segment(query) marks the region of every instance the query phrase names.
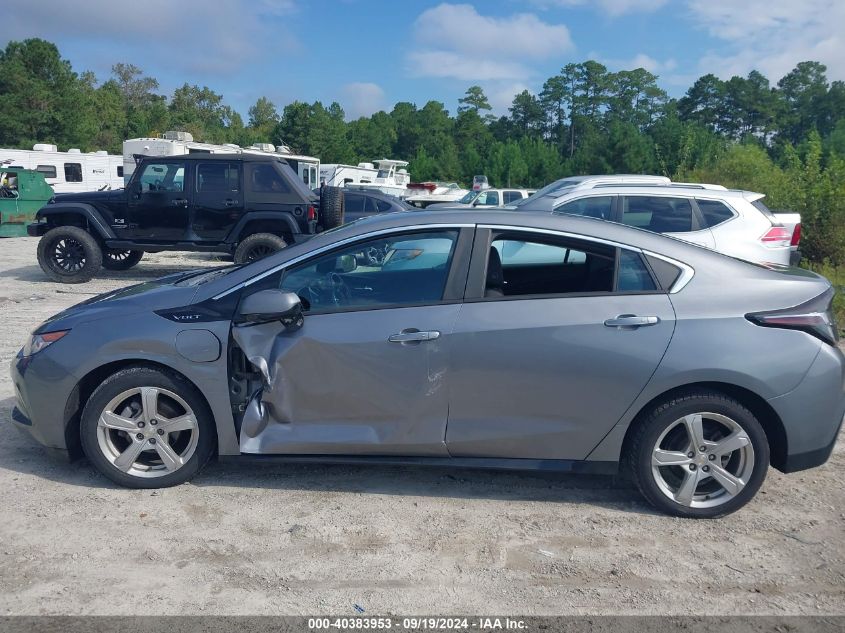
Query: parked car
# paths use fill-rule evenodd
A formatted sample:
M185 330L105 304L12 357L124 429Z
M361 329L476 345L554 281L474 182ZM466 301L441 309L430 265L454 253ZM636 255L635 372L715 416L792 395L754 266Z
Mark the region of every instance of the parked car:
M293 170L278 155L242 154L196 154L162 157L142 157L125 190L64 194L58 195L36 213L37 221L27 227L28 235L41 237L38 248L38 262L51 280L67 283L80 283L90 280L102 266L111 270L126 270L137 264L145 251L202 251L230 253L238 263L253 261L320 232L341 225L344 221L343 194L340 188L328 187L316 192L308 189Z
M426 207L431 209L442 208L452 208L495 207L514 204L529 197L535 191L526 189L500 188L489 188L485 189L471 191L459 200L455 202L433 204Z
M397 197L370 189L358 189L348 185L344 188L345 210L344 218L347 223L366 216L400 211L405 211L415 208Z
M16 396L13 423L44 445L75 457L82 452L103 475L122 485L139 488L171 486L192 478L214 454L234 460L273 456L280 459L381 464L397 463L630 474L646 498L664 512L687 517L717 517L741 508L759 490L770 464L786 473L818 466L829 458L845 412L845 357L836 345L831 283L810 271L753 265L682 241L616 224L577 216L469 210L399 213L362 219L247 265L178 274L90 299L41 323L11 365Z
M800 215L795 213L772 213L763 202L764 194L728 189L719 185L663 182L623 182L584 179L570 185L558 188L542 196L526 200L516 206L519 211L548 211L599 218L669 235L754 262L796 265L800 260Z

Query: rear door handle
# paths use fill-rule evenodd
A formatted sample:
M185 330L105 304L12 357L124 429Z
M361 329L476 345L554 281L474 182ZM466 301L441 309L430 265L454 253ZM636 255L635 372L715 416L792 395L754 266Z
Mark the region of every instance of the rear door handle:
M225 202L225 206L229 207L234 206L238 204L238 200L228 199Z
M180 206L187 207L188 205L188 200L186 199L173 199L171 203L172 206Z
M640 316L628 314L623 314L616 317L605 320L604 325L608 327L627 328L634 328L657 325L661 320L656 316Z
M421 331L411 328L410 328L396 334L390 335L388 339L389 342L397 343L420 342L434 340L440 337L440 331Z

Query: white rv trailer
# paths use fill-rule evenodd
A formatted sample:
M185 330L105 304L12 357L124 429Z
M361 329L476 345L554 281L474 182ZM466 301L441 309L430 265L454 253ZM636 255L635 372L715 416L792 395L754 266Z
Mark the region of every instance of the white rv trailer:
M40 143L34 145L32 150L0 149L0 165L35 170L43 174L47 183L51 185L56 193L81 192L123 188L124 184L122 156L109 155L106 151L83 153L78 149L71 149L66 152L60 152L56 145Z
M323 164L320 169L320 183L324 182L329 186L354 186L358 188L373 189L388 194L400 197L407 195L407 186L410 182L410 176L406 168L409 162L389 159L379 159L372 163L362 162L355 166L340 164Z
M316 188L319 184L317 177L320 167L319 158L293 154L286 145L275 146L271 144L254 144L246 149L234 144L214 144L195 142L191 133L176 131L169 131L159 138L139 138L126 140L123 144L123 175L127 184L135 169L137 156L175 156L198 153L265 153L275 155L286 160L292 169L296 172L309 188Z

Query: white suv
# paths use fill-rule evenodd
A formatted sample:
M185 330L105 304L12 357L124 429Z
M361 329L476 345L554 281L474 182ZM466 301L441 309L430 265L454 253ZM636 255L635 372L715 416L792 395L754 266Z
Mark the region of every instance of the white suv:
M584 177L563 180L553 184L568 182L540 195L544 190L512 207L521 211L541 211L579 215L617 222L683 239L743 259L760 263L795 265L799 262L800 215L795 213L772 213L763 202L764 194L728 189L719 185L672 183L666 179L656 182L621 182L611 177Z
M462 208L487 207L496 207L514 204L526 199L534 193L534 190L510 188L488 188L480 190L475 190L471 191L458 201L428 205L426 209L447 208L455 209Z

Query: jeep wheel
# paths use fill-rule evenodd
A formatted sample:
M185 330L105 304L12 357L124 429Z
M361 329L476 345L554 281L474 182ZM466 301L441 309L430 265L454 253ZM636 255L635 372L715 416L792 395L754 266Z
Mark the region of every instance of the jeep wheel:
M37 250L37 257L40 267L51 280L63 283L83 283L89 281L99 270L102 264L103 255L99 245L93 237L82 228L71 226L62 226L50 230L40 239Z
M127 270L135 266L143 257L145 251L133 250L107 249L103 249L103 267L109 270L120 271Z
M320 205L320 218L322 227L326 230L338 227L344 224L345 206L345 200L342 189L338 187L325 187L322 193Z
M234 254L234 262L237 264L247 264L264 258L286 247L286 243L284 239L276 235L267 233L256 233L245 238L237 247Z

